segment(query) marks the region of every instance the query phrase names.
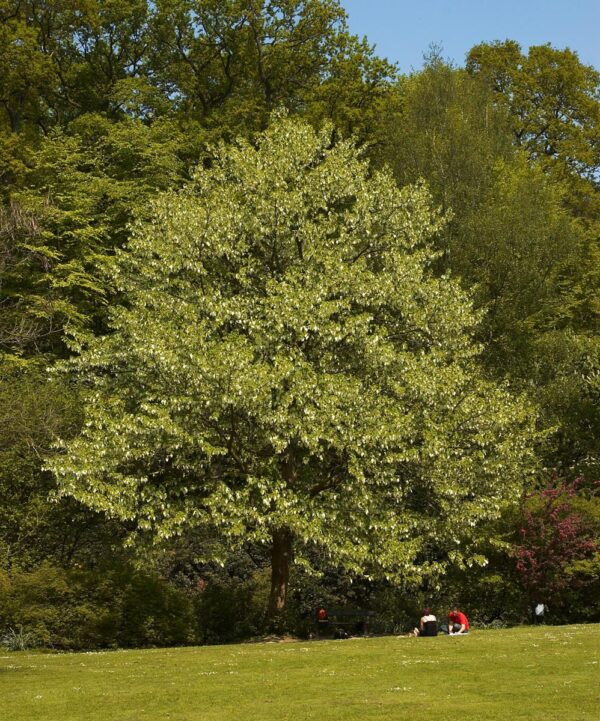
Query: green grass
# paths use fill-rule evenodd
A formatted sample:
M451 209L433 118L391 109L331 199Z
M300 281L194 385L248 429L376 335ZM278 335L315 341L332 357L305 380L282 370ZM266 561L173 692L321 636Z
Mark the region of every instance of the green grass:
M6 721L304 721L361 721L370 719L448 721L598 721L600 717L600 626L577 626L522 628L503 631L477 631L466 637L360 639L74 654L3 653L0 659L0 717Z

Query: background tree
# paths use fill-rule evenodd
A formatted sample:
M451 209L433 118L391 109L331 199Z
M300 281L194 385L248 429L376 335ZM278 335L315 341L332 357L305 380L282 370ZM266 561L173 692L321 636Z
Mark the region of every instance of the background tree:
M437 49L433 48L427 57L425 65L421 71L399 78L385 100L386 107L381 119L382 142L371 152L377 164L388 164L400 185L416 182L420 178L426 179L436 201L446 210L450 210L459 223L465 212L481 205L481 195L494 181L496 164L513 156L510 119L505 108L495 104L493 94L484 82L471 76L465 70L451 66L441 58ZM441 238L447 238L455 228L450 224Z
M600 210L598 198L598 170L600 166L600 73L592 67L582 64L576 53L568 49L560 50L547 45L532 46L527 55L523 54L517 42L509 41L477 45L468 53L466 70L483 78L495 92L501 103L508 107L515 141L527 151L529 157L546 171L568 184L571 192L567 200L578 215L598 221Z
M138 120L126 119L116 125L100 116L88 114L73 122L70 133L55 131L41 142L31 158L20 189L13 189L10 200L0 212L0 287L4 311L0 327L0 347L4 352L26 357L42 352L64 354L64 326L68 323L101 322L110 291L99 272L102 258L109 255L125 241L127 224L157 190L178 186L185 176L184 139L172 123L158 123L148 126Z
M120 532L114 525L107 524L102 517L72 500L58 504L49 502L48 497L54 487L52 476L41 469L42 459L50 453L52 444L57 435L73 436L78 432L81 420L81 406L72 390L59 379L47 380L45 369L30 363L25 366L1 366L0 381L0 522L0 567L4 569L31 569L46 561L68 568L74 564L97 563L104 553L113 546Z
M151 64L153 74L164 96L172 98L174 110L188 121L196 121L213 138L224 137L230 139L265 127L271 112L282 105L292 112L311 116L320 122L324 117L334 119L342 131L362 132L364 140L367 129L373 124L379 98L385 93L395 68L384 60L375 57L372 48L348 32L345 12L337 0L284 0L277 2L258 0L228 0L224 2L209 0L161 0L151 20L157 51Z
M389 108L381 130L383 141L373 152L378 163L388 162L400 184L425 178L436 202L452 211L453 216L436 241L441 254L436 264L439 273L453 272L469 290L473 287L476 306L486 311L478 330L487 367L498 378L509 378L538 402L546 425L560 430L546 447L545 465L561 469L561 473L588 473L593 478L598 460L597 439L600 433L586 382L582 380L581 368L595 364L597 331L598 261L591 217L583 218L574 213L571 184L528 155L515 139L513 109L499 98L482 75L451 67L433 53L423 71L401 80L385 102ZM595 197L598 191L586 180L588 193ZM500 76L496 86L505 87Z
M127 307L113 309L110 335L78 338L79 356L71 366L87 400L83 434L66 445L65 454L50 461L63 493L165 539L192 525L208 525L235 543L251 540L270 544L272 551L271 614L284 608L292 553L316 542L339 563L359 573L420 576L458 558L473 526L497 515L503 504L513 498L533 464L531 417L526 407L480 377L471 333L476 318L455 281L434 278L426 267L434 256L427 240L442 225L422 187L409 187L400 192L385 173L369 177L368 167L348 141L330 147L330 133L315 134L309 127L281 119L259 138L257 148L243 143L229 150L222 147L212 170L199 170L187 191L158 199L151 222L140 224L115 269L115 282L128 297ZM429 556L432 545L445 550L437 560Z

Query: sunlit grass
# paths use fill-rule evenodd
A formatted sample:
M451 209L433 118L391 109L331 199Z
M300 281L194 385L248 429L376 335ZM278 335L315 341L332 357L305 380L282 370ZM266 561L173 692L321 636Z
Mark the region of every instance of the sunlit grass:
M384 638L241 645L78 654L3 653L0 659L0 718L7 721L299 721L357 721L365 719L465 721L597 721L600 717L600 626L579 625L475 632L466 637L440 637L432 639Z

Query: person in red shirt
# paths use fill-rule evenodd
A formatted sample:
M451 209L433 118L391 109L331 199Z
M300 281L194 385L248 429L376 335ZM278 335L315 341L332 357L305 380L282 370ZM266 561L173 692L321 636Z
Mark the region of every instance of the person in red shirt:
M318 638L321 632L329 631L330 626L329 621L328 613L323 606L319 606L316 610L316 628L317 636Z
M467 634L470 628L468 619L465 614L460 611L456 605L448 615L448 631L450 635Z

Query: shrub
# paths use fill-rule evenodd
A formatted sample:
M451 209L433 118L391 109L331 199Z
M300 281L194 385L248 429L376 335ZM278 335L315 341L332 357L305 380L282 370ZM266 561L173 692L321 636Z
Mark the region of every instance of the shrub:
M203 580L196 596L195 607L199 640L203 643L227 643L262 635L266 629L265 609L270 586L270 571L265 568L255 568L250 575L241 576L236 573L214 573L206 574L207 578Z
M526 497L521 510L520 539L513 549L516 569L521 583L531 603L543 601L550 605L554 619L566 621L583 617L592 620L600 611L598 603L600 546L597 539L600 528L600 484L596 482L586 487L584 479L578 478L573 481L552 485ZM596 603L589 605L589 598L596 598Z
M20 651L27 650L36 646L37 642L35 635L31 632L19 627L18 631L12 628L10 628L0 636L0 647L4 648L10 651Z
M196 641L196 632L192 601L186 593L155 577L138 572L128 566L98 570L64 569L46 563L32 570L0 573L0 634L10 635L10 629L21 628L26 630L28 644L67 650L90 649L123 646L180 645Z

